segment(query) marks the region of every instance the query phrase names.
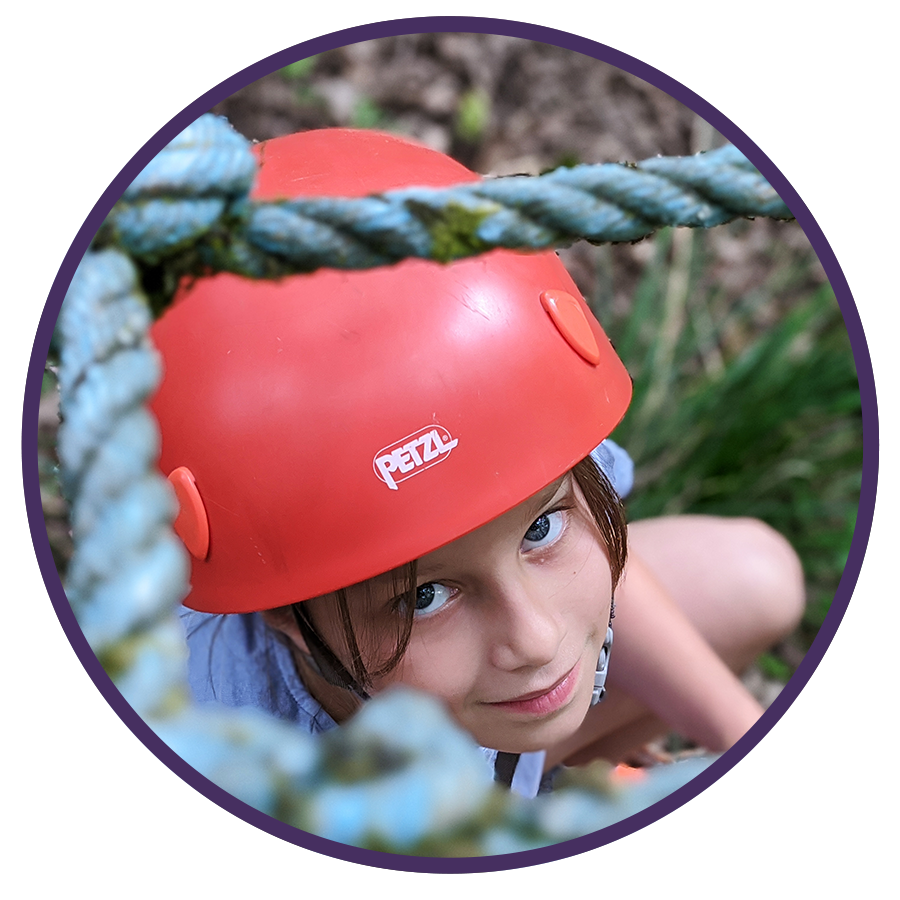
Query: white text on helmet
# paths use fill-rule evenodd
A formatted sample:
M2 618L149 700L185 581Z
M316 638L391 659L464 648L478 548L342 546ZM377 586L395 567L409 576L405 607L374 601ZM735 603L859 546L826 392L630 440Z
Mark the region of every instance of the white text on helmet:
M450 452L458 443L443 426L427 426L384 448L376 454L373 464L376 475L392 490L398 490L398 484L445 459Z

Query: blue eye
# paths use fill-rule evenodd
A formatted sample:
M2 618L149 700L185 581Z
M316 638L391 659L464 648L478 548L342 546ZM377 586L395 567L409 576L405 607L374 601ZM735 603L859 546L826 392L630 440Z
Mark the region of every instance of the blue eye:
M542 514L535 520L526 532L522 543L523 549L527 551L547 546L553 543L562 533L564 522L564 514L562 510Z
M445 604L451 597L453 593L450 588L438 583L427 583L417 587L416 596L415 615L421 616L433 613Z

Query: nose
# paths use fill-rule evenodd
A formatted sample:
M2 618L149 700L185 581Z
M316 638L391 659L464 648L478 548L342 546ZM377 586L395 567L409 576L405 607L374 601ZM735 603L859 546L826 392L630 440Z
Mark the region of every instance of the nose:
M490 661L498 670L513 671L523 668L539 668L552 662L558 653L564 634L564 627L557 598L553 596L552 587L544 580L520 569L504 573L492 581L485 597L486 633L490 642Z

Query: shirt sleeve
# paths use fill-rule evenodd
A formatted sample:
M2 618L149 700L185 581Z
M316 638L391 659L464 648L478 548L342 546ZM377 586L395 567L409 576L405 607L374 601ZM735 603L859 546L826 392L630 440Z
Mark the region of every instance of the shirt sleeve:
M308 691L297 673L290 651L270 630L257 613L216 615L193 611L183 607L180 614L189 649L188 678L192 695L199 703L216 702L232 707L251 706L263 710L281 719L297 723L311 733L316 734L337 727L334 721Z
M590 455L600 470L604 473L611 484L621 498L627 497L633 487L634 475L634 467L633 462L626 451L608 438L592 451Z

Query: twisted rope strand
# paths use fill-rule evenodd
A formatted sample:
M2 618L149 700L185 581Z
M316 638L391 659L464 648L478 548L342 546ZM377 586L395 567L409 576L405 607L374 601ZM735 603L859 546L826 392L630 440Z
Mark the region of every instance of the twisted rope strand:
M112 211L97 243L117 243L143 263L173 265L177 275L206 268L258 277L271 277L321 268L362 269L393 263L408 257L449 261L499 248L543 249L568 245L580 238L596 243L636 241L665 226L710 227L741 217L765 216L788 220L791 213L766 180L733 145L691 157L659 157L632 165L611 163L564 168L539 176L512 176L465 183L446 188L408 188L362 198L311 197L279 202L253 202L246 199L256 165L247 143L222 120L208 115L196 121L145 168Z

